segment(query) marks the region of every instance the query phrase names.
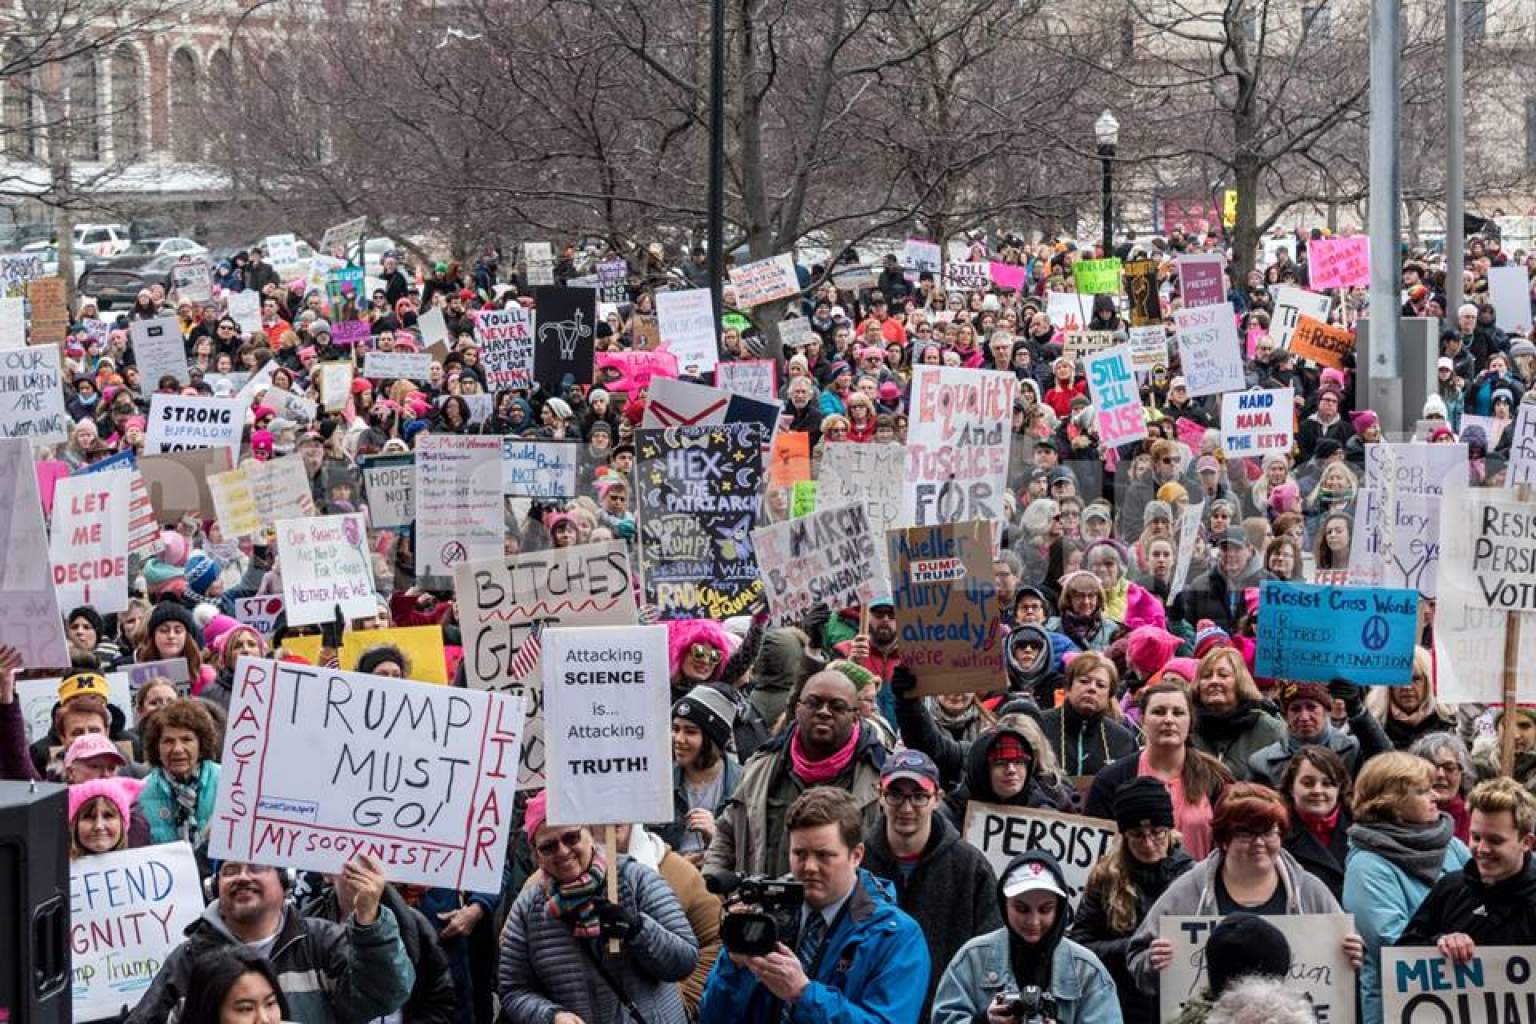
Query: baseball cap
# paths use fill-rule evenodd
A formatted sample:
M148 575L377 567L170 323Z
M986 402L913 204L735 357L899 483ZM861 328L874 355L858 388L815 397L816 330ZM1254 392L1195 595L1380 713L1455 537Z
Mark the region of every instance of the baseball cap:
M1039 891L1050 892L1064 899L1068 898L1055 876L1046 865L1034 860L1027 860L1008 873L1003 885L1003 895L1006 900L1028 892Z
M1246 530L1241 527L1233 526L1228 528L1217 540L1217 545L1247 545L1249 539Z
M96 696L104 701L108 700L109 694L108 682L103 675L91 672L79 672L62 679L57 692L60 703L66 703L75 698L87 696Z
M1454 370L1454 362L1451 358L1442 356L1437 360L1437 369L1441 369Z
M908 779L915 782L928 792L934 792L939 788L940 780L939 772L933 760L926 754L918 750L908 749L892 755L887 758L881 774L882 786L897 779Z
M128 762L112 741L105 735L98 733L89 733L76 738L69 746L64 756L64 764L67 769L79 760L99 757L112 757L120 767Z
M1174 376L1169 383L1169 391L1181 388L1187 388L1187 383L1185 377L1181 376Z
M1111 521L1112 515L1108 506L1096 502L1092 502L1084 510L1082 514L1082 519L1086 521L1090 520Z
M1221 470L1221 464L1214 456L1206 455L1199 458L1196 463L1196 467L1197 473L1210 471L1219 473Z

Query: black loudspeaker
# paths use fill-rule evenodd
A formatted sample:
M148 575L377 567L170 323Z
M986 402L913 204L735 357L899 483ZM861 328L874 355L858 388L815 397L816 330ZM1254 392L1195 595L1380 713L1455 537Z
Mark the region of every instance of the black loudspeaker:
M0 1020L13 1024L67 1024L72 1020L69 939L69 879L67 791L66 785L0 782Z

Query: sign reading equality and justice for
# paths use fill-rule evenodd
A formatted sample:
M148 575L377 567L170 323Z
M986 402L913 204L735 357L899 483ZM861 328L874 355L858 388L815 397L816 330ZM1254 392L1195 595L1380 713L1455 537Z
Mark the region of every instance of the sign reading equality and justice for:
M495 892L501 885L517 772L522 710L510 696L242 656L237 663L221 764L225 767L211 825L210 857L332 873L360 852L374 859L391 882Z
M1411 681L1419 596L1415 590L1298 584L1271 580L1261 584L1258 619L1256 675L1325 682L1341 676L1358 685L1405 685Z
M961 522L976 519L995 520L1002 512L1002 496L1006 489L1012 410L1019 383L1013 373L918 365L913 375L902 522L914 525Z

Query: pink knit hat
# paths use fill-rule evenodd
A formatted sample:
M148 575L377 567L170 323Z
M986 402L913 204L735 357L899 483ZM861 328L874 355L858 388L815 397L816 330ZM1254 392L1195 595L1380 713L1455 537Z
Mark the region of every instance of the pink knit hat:
M1163 665L1162 670L1165 676L1171 673L1191 683L1195 681L1198 675L1199 661L1194 658L1171 658Z
M547 790L541 791L527 802L524 814L524 827L526 835L531 845L537 832L545 823L547 819Z
M202 628L205 648L216 652L220 652L229 635L242 625L239 621L230 616L222 614L214 614Z
M1127 661L1141 678L1146 679L1162 669L1181 644L1180 638L1157 626L1140 626L1131 632L1127 647Z
M124 833L128 828L132 805L145 781L121 776L114 776L68 786L68 817L72 824L83 806L92 799L104 796L111 800L120 813Z

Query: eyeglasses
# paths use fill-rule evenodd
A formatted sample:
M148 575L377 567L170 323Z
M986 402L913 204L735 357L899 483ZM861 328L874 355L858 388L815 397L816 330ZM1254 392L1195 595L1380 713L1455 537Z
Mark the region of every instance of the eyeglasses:
M539 843L534 847L539 855L547 857L553 855L562 847L574 851L581 843L581 832L577 830L572 830Z
M1462 774L1463 769L1458 762L1434 762L1433 767L1437 770L1443 772L1449 775L1453 774L1458 775Z
M838 699L828 699L817 696L801 697L798 702L799 706L814 714L824 709L836 716L842 716L850 714L855 710L855 706Z
M719 662L721 656L719 650L710 645L701 643L693 643L689 649L689 657L712 664Z
M232 879L244 876L253 878L263 876L275 870L273 867L239 862L226 862L220 865L218 874L221 879Z
M1123 833L1128 840L1143 842L1161 842L1168 838L1171 829L1164 827L1146 827L1127 830Z
M907 804L915 808L923 808L931 802L934 794L921 790L899 791L887 790L882 793L882 797L887 804L894 807Z
M1246 842L1250 844L1268 843L1279 841L1282 833L1277 826L1263 832L1235 831L1232 835L1232 842Z
M1032 763L1032 759L1026 756L1018 757L1000 758L989 761L991 765L1015 768L1022 770L1027 770Z

